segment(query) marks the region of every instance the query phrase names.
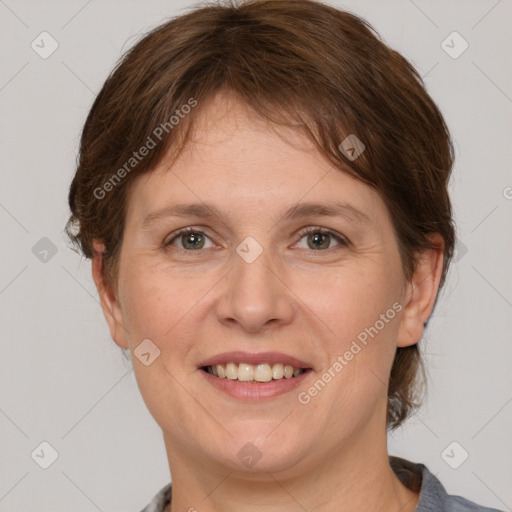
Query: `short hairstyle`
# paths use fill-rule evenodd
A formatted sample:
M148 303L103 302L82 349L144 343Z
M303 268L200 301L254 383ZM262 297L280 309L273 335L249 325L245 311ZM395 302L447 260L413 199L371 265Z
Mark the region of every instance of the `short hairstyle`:
M107 284L116 286L118 254L121 247L128 191L137 177L153 169L163 158L178 157L187 142L203 106L219 91L237 95L265 120L302 131L335 167L351 174L378 191L390 212L406 279L412 277L420 250L432 248L427 235L437 232L445 239L441 288L454 250L454 229L448 186L454 155L451 138L441 113L425 89L421 76L405 58L386 44L369 23L355 15L312 0L229 0L212 4L204 4L151 30L120 59L96 98L85 123L81 137L77 169L69 191L70 218L65 229L74 244L87 258L93 257L93 239L104 242L104 277ZM424 368L417 344L396 349L388 390L387 425L391 430L399 426L421 402L417 400L424 386ZM339 145L351 134L364 143L365 150L354 160Z

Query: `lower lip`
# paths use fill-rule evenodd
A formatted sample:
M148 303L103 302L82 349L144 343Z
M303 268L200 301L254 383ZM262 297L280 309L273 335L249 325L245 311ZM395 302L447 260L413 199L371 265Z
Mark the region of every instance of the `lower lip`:
M299 386L310 374L313 370L309 369L298 376L288 379L284 378L261 383L248 383L230 379L217 377L199 368L198 370L208 382L218 389L237 399L255 401L263 399L275 397L290 391Z

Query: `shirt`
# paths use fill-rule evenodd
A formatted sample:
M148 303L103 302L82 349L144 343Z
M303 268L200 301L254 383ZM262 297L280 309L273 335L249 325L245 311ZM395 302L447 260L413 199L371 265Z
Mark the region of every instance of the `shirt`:
M390 465L397 476L404 485L415 492L420 491L419 500L414 512L504 512L497 509L484 507L457 495L448 495L440 481L430 472L426 466L420 463L414 463L401 458L390 456ZM172 487L169 483L157 493L152 500L141 512L163 512L170 502L172 494Z

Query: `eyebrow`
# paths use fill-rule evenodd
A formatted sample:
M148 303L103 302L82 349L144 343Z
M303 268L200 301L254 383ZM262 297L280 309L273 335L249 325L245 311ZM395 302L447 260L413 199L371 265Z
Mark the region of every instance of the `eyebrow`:
M370 217L365 213L348 203L320 203L304 202L293 206L277 216L283 220L293 220L315 215L329 217L343 217L350 221L368 225L371 221ZM144 219L142 224L144 229L158 221L170 217L197 217L206 219L217 218L224 219L226 216L223 211L213 204L209 203L176 203L168 206L148 214Z

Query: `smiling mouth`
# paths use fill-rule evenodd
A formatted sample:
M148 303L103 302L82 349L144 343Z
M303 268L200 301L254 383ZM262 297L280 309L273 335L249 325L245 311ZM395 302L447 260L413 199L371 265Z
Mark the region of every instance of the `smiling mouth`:
M225 379L247 383L265 383L279 380L295 378L306 372L311 371L311 368L298 368L280 363L269 364L265 363L255 365L246 363L237 364L233 362L225 364L218 364L211 366L204 366L200 369L220 379Z

